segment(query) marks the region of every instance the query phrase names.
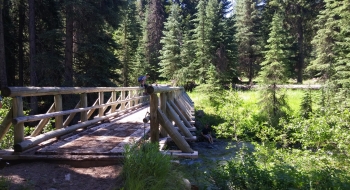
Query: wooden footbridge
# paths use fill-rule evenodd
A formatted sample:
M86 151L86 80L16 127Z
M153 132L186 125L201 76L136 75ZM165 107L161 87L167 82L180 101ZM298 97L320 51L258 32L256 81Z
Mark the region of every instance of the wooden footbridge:
M77 162L85 161L90 162L98 162L102 165L122 160L125 144L134 144L147 139L154 143L159 143L161 151L176 156L196 158L199 152L192 150L188 142L197 139L194 135L194 104L182 87L156 86L148 86L147 91L148 95L143 95L144 89L140 87L91 87L87 88L69 87L8 87L1 90L3 96L12 98L12 106L0 126L0 141L9 131L13 131L14 144L12 150L0 150L0 160L49 160ZM53 103L46 113L33 115L25 114L23 109L25 101L31 98L51 98ZM25 123L34 123L36 126L29 136L25 136ZM164 150L167 141L173 141L180 150ZM46 130L49 122L54 124L54 130ZM66 102L73 102L74 107L66 109ZM92 104L88 106L88 98L94 100Z

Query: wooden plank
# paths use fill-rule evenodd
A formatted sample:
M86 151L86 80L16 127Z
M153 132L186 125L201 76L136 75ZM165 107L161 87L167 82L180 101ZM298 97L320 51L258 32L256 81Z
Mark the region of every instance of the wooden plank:
M124 148L126 144L132 144L130 145L137 143L141 141L144 136L150 132L150 127L147 123L145 128L140 128L137 130L132 134L124 139L124 140L111 150L109 151L113 154L118 153L122 153L124 152Z
M196 136L188 137L182 136L183 138L184 139L189 142L196 141L197 139L197 137ZM167 140L169 141L169 142L174 140L170 137L169 136Z
M193 132L197 131L196 127L192 127L187 129L190 131ZM174 127L179 130L181 130L177 127Z
M105 120L111 117L113 117L119 114L123 111L119 112L116 112L112 114L106 116L100 117L98 117L92 120L90 120L73 125L69 127L60 129L43 134L40 135L29 140L28 139L15 144L14 149L17 151L23 151L29 148L37 145L42 142L51 138L57 137L62 135L67 134L83 127L85 127L96 123L100 121ZM143 104L140 104L132 108L129 110L139 107L143 106ZM125 110L124 111L129 111L127 110L129 109Z
M194 151L193 153L185 153L179 150L167 150L165 151L161 151L161 153L168 155L172 156L170 157L183 158L189 158L194 159L198 158L198 151Z

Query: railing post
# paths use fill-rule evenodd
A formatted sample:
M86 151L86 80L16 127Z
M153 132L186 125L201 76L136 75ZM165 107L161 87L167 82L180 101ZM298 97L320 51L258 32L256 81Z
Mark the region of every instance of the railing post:
M56 95L54 96L55 106L55 110L56 112L61 111L63 110L62 101L62 95ZM63 117L62 115L60 116L56 116L55 119L55 128L58 129L62 128L63 126Z
M104 92L99 92L99 105L105 104L104 103ZM99 117L102 117L104 115L104 111L102 110L104 110L102 106L100 109L99 107Z
M118 99L116 99L117 92L115 91L113 91L111 97L112 95L112 100L110 101L114 102ZM116 109L116 105L112 105L111 108L111 109L110 113L114 113Z
M166 93L162 92L164 93L160 93L160 108L164 114L165 112L166 114L166 104L167 98ZM164 127L163 128L161 125L160 130L161 137L166 137L167 135L167 133Z
M13 118L24 116L23 109L23 102L22 97L14 97L12 100L13 114ZM16 144L22 142L24 139L24 123L19 123L14 126L14 144Z
M158 101L158 97L156 93L154 93L150 95L150 118L151 116L150 124L151 142L154 143L159 142L159 122L157 117Z
M80 93L80 108L86 108L88 106L87 101L87 95L86 93L82 93L81 95ZM82 111L80 115L81 122L87 121L87 111Z
M127 107L131 108L134 104L133 101L134 103L133 98L133 92L131 89L129 92L129 98L130 100L128 105L130 105Z
M125 93L125 91L121 91L121 99L122 101L125 100L126 91ZM125 110L125 102L121 103L120 111L121 110Z

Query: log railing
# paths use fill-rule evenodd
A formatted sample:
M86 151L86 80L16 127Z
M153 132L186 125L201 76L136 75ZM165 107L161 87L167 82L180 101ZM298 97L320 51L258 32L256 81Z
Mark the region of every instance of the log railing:
M42 142L52 138L58 137L99 122L118 115L124 112L144 105L150 103L150 113L149 117L151 128L151 142L159 142L159 134L163 137L170 136L182 152L191 153L195 152L190 147L185 138L194 139L189 129L193 127L193 103L189 96L185 93L183 87L155 86L148 86L147 91L150 96L142 96L144 89L139 87L93 87L86 88L72 87L9 87L1 90L1 94L6 97L12 97L12 107L0 126L0 140L4 137L12 123L14 127L14 151L20 152L37 145ZM54 102L45 114L24 115L23 106L23 101L24 97L36 97L39 96L53 96ZM62 95L71 95L73 94L79 95L79 100L73 109L63 110L63 100ZM24 122L39 122L30 136L24 137ZM50 119L54 119L55 123L55 130L49 132L43 133L43 129ZM88 94L93 94L97 94L97 100L89 107L87 99ZM70 124L77 113L80 114L80 121L75 124ZM90 118L95 110L97 110L97 116ZM110 95L106 102L103 97ZM158 92L160 95L160 100L158 97ZM180 129L181 133L177 130Z
M91 87L87 88L79 87L8 87L1 90L1 94L6 97L12 97L12 105L9 112L0 125L0 140L4 137L12 123L14 127L14 150L19 152L39 144L40 143L51 138L58 137L76 130L82 128L118 115L126 111L148 104L149 100L149 96L142 96L144 89L140 87ZM46 113L33 115L24 115L23 102L24 97L36 97L39 96L54 96L54 102ZM73 109L63 110L63 102L62 95L71 95L73 94L78 94L80 99ZM30 136L26 137L24 135L24 122L39 122ZM55 130L42 134L41 134L45 126L53 117L55 124ZM89 107L87 100L88 94L97 94L97 100ZM80 115L80 121L76 124L70 125L71 122L78 112ZM97 116L91 118L95 110L98 110ZM104 98L107 93L110 97L106 102Z
M151 142L159 142L159 134L163 137L169 135L174 142L179 148L182 152L187 153L192 153L194 152L189 145L185 139L186 138L193 138L193 135L190 133L189 128L192 128L191 121L192 123L192 115L185 117L183 113L188 113L193 110L193 101L189 97L184 91L183 87L167 87L151 86L147 88L148 95L150 93L150 116L151 138ZM159 100L157 93L161 94ZM181 133L177 130L176 126L180 129ZM185 106L187 105L191 106L187 109ZM161 126L161 130L159 132L159 125ZM175 105L174 101L179 103Z

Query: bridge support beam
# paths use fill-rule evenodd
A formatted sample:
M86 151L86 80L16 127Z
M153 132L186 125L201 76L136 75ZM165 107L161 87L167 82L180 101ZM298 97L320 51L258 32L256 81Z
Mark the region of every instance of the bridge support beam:
M192 153L194 152L191 148L187 142L175 128L172 124L167 118L165 114L164 114L158 107L157 112L159 119L159 121L164 128L168 133L169 135L182 152L187 153Z
M157 118L158 101L158 97L157 94L151 94L150 99L150 115L151 119L150 123L151 141L152 143L159 142L159 122Z
M166 114L166 106L167 96L166 94L168 93L160 93L160 108L164 114L165 112ZM166 137L168 135L166 131L162 125L160 128L160 136L162 137Z

